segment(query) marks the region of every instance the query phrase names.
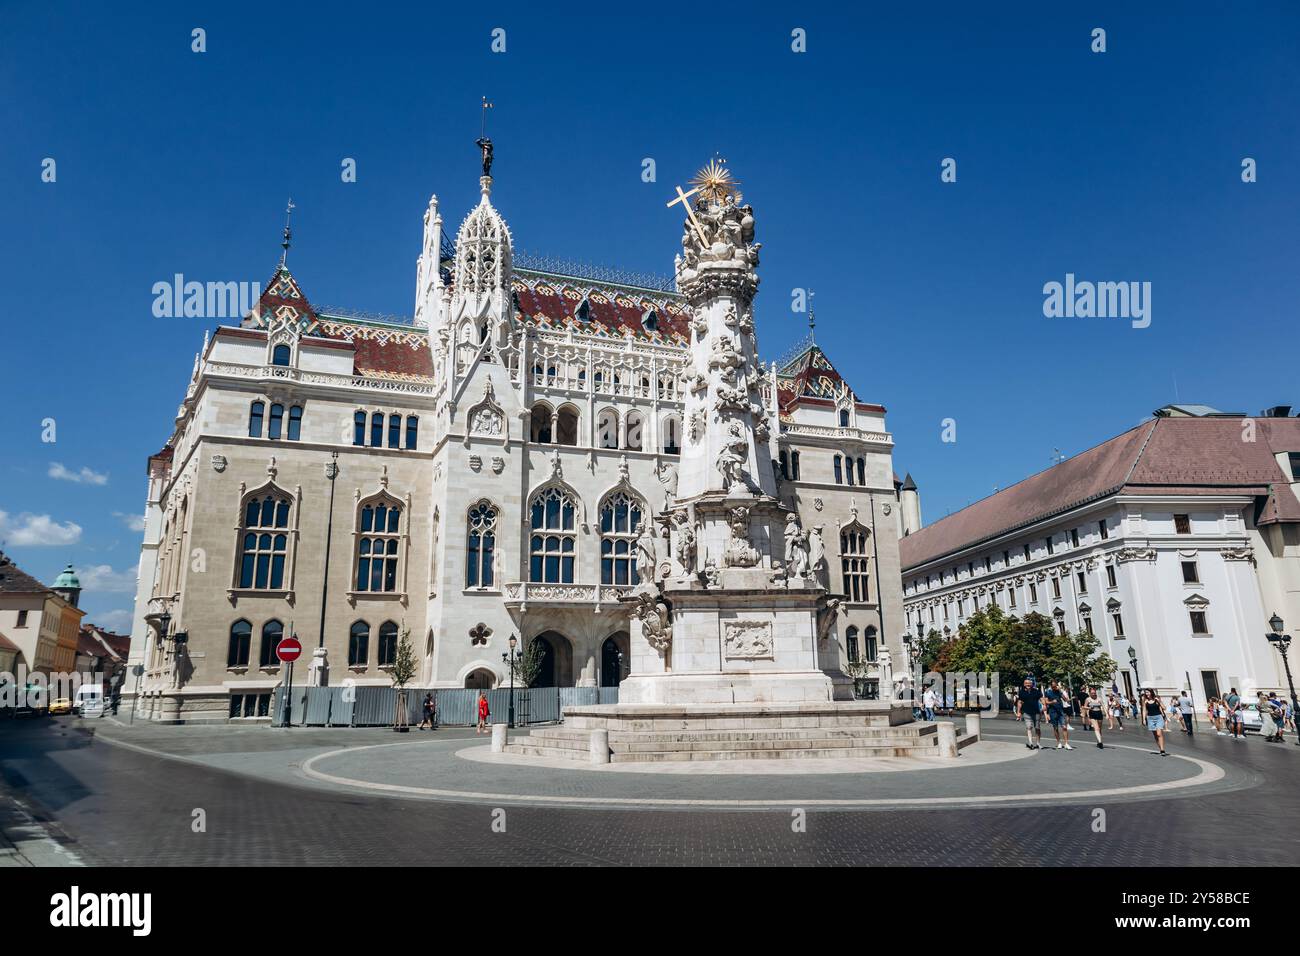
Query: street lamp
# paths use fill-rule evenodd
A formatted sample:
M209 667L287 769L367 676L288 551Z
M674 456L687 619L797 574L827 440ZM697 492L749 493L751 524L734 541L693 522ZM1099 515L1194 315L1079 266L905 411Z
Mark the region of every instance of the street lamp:
M1291 636L1283 633L1284 622L1276 612L1270 618L1269 625L1273 630L1265 636L1278 650L1282 656L1290 694L1291 710L1293 717L1300 712L1297 702L1295 687L1289 665L1288 653L1291 640ZM1300 738L1295 743L1300 747ZM1280 732L1285 728L1278 728Z
M509 671L509 694L508 717L508 727L513 729L515 725L514 680L515 666L519 656L516 650L517 642L517 636L513 633L508 640L509 651L502 654L503 662L508 663Z

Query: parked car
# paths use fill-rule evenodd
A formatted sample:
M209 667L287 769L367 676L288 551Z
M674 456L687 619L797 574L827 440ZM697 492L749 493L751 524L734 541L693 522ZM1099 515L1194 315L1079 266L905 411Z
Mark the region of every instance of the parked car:
M51 701L48 708L49 715L66 715L72 713L73 707L73 702L71 698L64 697L60 697Z
M1242 716L1243 732L1260 732L1262 725L1262 719L1257 706L1255 703L1247 703L1242 709Z
M94 718L101 717L105 714L106 704L102 687L98 684L89 684L78 687L72 711L84 718Z

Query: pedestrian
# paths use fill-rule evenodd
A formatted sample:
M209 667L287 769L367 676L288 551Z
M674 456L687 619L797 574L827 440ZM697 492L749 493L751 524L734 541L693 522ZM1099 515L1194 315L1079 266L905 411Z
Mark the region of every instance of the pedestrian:
M1275 692L1269 692L1267 702L1271 718L1275 726L1273 742L1283 743L1286 720L1286 708L1282 701L1277 697Z
M1167 726L1181 725L1181 716L1178 707L1178 700L1177 696L1171 696L1165 712Z
M1123 719L1125 708L1129 705L1125 696L1121 694L1116 697L1113 715L1115 723L1110 724L1110 729L1114 729L1117 722L1119 731L1124 731Z
M1081 686L1077 693L1075 701L1076 702L1077 712L1080 716L1084 731L1091 730L1092 714L1092 708L1088 702L1091 698L1088 687Z
M1185 731L1190 736L1194 736L1194 703L1188 691L1183 690L1178 699L1178 708Z
M1104 703L1099 694L1097 687L1092 687L1089 694L1085 700L1083 708L1088 722L1095 735L1098 749L1104 749L1102 737L1102 724Z
M932 686L925 689L923 696L924 719L928 721L934 721L936 718L935 709L937 701L937 697Z
M490 716L490 711L487 698L485 692L481 691L477 703L477 718L476 735L487 732L487 722Z
M1226 699L1227 715L1228 724L1233 738L1239 740L1244 739L1243 733L1244 723L1244 703L1234 686Z
M1068 705L1068 698L1065 691L1061 689L1059 681L1053 679L1044 695L1048 705L1048 715L1050 724L1057 742L1057 749L1073 750L1069 743L1069 727L1066 709Z
M1156 695L1154 691L1149 688L1142 692L1143 707L1145 711L1147 729L1151 731L1159 748L1158 755L1168 755L1165 746L1164 734L1165 730L1165 719L1160 699Z
M1026 746L1030 749L1041 749L1041 704L1043 693L1035 686L1032 678L1026 677L1018 693L1015 705L1017 718L1025 723L1028 741Z
M423 718L417 729L434 729L433 723L434 721L435 707L434 698L432 692L427 692L422 702Z

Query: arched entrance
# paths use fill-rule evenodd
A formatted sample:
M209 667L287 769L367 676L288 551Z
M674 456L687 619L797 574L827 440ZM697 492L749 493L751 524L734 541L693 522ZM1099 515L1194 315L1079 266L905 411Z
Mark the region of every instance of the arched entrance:
M495 674L489 670L484 668L479 668L472 671L465 677L464 686L467 689L484 690L492 689L495 682Z
M531 638L530 644L536 642L541 644L542 657L537 674L530 687L566 687L573 686L572 674L573 656L569 640L561 633L554 631L546 631Z
M602 644L601 653L600 687L617 687L627 674L630 664L629 652L630 638L627 632L619 632L607 638Z

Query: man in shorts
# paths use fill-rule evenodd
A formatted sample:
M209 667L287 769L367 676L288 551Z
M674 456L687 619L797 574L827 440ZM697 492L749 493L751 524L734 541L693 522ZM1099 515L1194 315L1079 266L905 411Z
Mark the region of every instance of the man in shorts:
M1236 688L1230 688L1230 692L1226 699L1227 714L1230 732L1234 739L1243 739L1244 725L1244 709L1242 700Z
M1044 695L1048 705L1048 716L1057 744L1057 749L1073 750L1069 742L1069 730L1067 710L1068 700L1067 694L1061 687L1059 681L1053 679Z
M1035 686L1032 678L1026 677L1021 688L1018 692L1016 703L1016 718L1025 722L1028 740L1027 747L1031 749L1041 749L1041 728L1042 692Z

